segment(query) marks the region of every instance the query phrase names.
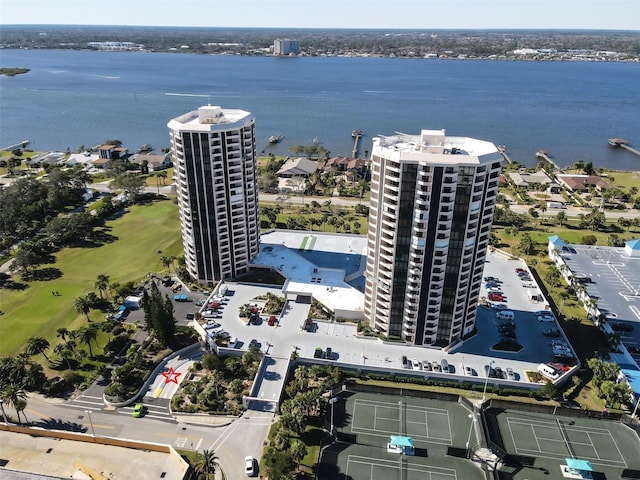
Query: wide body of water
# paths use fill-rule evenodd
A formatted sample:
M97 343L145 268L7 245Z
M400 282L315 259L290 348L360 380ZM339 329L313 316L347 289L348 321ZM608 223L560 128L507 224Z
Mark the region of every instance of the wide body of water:
M474 137L505 145L510 156L523 164L536 165L535 152L544 148L562 167L578 160L591 161L597 166L639 171L640 156L606 146L608 137L621 137L640 146L640 63L539 62L313 57L289 58L199 55L170 53L124 53L54 50L0 50L0 66L31 68L29 74L0 78L0 148L28 139L36 151L94 146L108 139L121 139L132 151L145 142L157 148L168 147L167 121L207 103L250 111L256 115L259 149L285 155L292 144L309 144L315 138L334 155L349 155L352 148L351 130L360 129L364 134L361 153L371 147L371 137L399 132L417 134L422 129L445 129L449 135ZM280 144L270 147L266 139L275 133L286 136Z

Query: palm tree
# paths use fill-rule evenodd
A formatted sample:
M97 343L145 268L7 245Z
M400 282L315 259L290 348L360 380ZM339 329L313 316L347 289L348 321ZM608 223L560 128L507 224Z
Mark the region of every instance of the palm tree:
M57 337L62 339L62 341L66 341L66 337L69 333L69 331L67 328L63 327L56 329L56 335Z
M73 356L73 352L69 350L69 349L66 343L64 344L58 344L54 346L54 353L58 354L61 358L65 360L67 364L67 368L70 369L72 368L70 362L70 360Z
M86 315L88 321L91 321L89 317L89 313L91 309L91 305L87 296L75 297L73 305L74 309L77 313L81 313Z
M170 256L168 257L163 255L159 258L165 270L165 272L169 272L170 271L170 267L174 261L175 257Z
M45 352L50 346L50 344L45 338L41 337L31 337L28 341L24 351L29 355L42 354L49 363L49 360Z
M100 298L103 298L103 293L107 292L109 288L109 276L103 274L99 275L98 275L96 280L94 283L94 287L98 290L100 294Z
M18 415L18 422L20 422L20 412L26 408L26 393L21 383L15 382L12 382L5 384L0 392L0 399L6 404L14 408ZM21 401L25 402L24 408L20 402Z
M291 443L290 451L293 459L295 463L299 466L301 462L307 454L307 449L303 442L296 440Z
M91 324L87 325L80 330L80 334L79 339L81 342L86 344L89 348L90 357L93 357L91 342L96 341L98 333L96 324Z
M214 452L209 450L205 450L198 457L194 465L195 469L198 473L205 473L207 480L210 474L215 474L216 470L217 461L218 459Z

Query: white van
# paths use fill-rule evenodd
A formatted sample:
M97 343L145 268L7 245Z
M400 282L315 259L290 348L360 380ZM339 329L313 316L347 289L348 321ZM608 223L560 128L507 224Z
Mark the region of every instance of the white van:
M507 310L502 310L504 311L499 311L496 313L496 317L501 320L513 320L515 316L513 311Z
M538 365L537 370L540 374L547 378L551 380L556 380L560 376L557 370L552 367L549 365L542 363Z

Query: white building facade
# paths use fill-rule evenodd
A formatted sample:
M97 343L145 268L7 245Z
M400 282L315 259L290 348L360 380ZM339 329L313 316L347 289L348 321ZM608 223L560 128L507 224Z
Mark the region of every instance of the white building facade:
M420 135L397 134L391 137L374 137L371 158L371 189L364 313L372 328L416 345L445 347L457 343L474 330L476 313L503 159L495 145L489 142L463 137L447 137L444 130L423 130Z
M168 124L171 148L175 169L174 177L180 218L186 268L192 277L205 284L234 277L248 270L250 262L259 252L259 227L256 159L255 116L243 110L225 109L218 106L205 106L171 120Z
M300 53L300 44L298 40L290 39L287 38L283 39L275 39L273 49L275 55L281 56L296 55Z

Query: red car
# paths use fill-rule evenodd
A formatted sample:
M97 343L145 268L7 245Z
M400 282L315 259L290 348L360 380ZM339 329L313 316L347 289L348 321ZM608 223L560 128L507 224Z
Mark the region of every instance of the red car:
M526 271L522 268L515 268L515 272L517 273L521 273Z
M501 295L497 293L491 293L488 295L488 299L492 301L500 301L500 302L504 301L504 297Z
M276 317L272 315L272 316L269 317L268 322L267 322L269 326L274 326L276 321Z

